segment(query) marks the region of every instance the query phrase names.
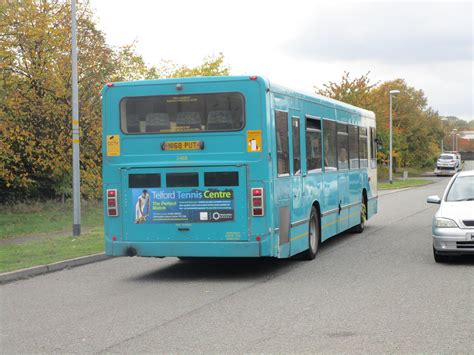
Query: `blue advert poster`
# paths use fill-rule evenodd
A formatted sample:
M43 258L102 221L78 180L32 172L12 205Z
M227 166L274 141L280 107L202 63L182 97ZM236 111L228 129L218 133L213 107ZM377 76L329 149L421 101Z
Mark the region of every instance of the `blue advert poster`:
M134 223L139 224L174 223L223 222L234 220L234 193L232 189L206 189L202 190L194 189L186 191L169 188L156 188L142 189L137 188L131 189L132 195L132 206L134 209Z

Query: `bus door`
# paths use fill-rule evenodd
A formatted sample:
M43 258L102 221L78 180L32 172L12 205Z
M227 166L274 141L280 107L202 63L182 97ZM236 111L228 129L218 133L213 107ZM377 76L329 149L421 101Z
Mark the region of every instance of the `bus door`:
M291 222L292 193L290 163L290 143L289 139L290 135L289 126L290 117L287 111L279 110L275 110L275 139L276 175L274 189L274 197L275 203L273 207L276 218L275 226L278 232L278 257L289 257L289 245L291 230L290 226Z
M307 236L307 224L305 223L307 219L303 196L302 168L301 145L301 125L300 111L290 110L291 124L291 143L292 147L290 157L292 161L291 182L291 229L290 234L291 250L290 255L304 250L308 246L303 237Z
M340 233L348 229L349 225L350 202L349 179L349 144L348 125L344 123L337 123L337 164L339 173L338 174L338 207L339 211L337 233Z
M322 203L321 234L322 232L321 239L323 241L336 234L337 234L337 229L339 217L339 202L337 160L337 148L336 144L337 138L337 131L336 122L328 119L323 119L323 156L324 166Z

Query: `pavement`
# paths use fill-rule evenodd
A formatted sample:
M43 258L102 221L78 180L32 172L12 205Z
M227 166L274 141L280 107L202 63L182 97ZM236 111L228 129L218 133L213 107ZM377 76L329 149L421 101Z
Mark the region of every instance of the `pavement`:
M408 190L419 187L417 186L413 186L415 187L410 187L395 189L388 189L378 190L378 195L379 197L385 195L389 194L396 193Z
M6 283L23 279L29 278L47 273L52 272L60 271L64 269L80 266L105 260L109 258L103 253L96 253L98 254L89 255L66 260L48 264L35 266L33 267L16 270L9 272L0 273L0 284Z
M381 196L379 200L379 214L368 222L363 234L344 234L324 242L316 259L310 262L291 260L242 260L180 261L175 258L158 259L144 258L116 258L0 286L0 348L2 353L138 353L147 352L160 353L207 352L232 353L252 352L277 353L342 353L407 352L474 353L474 258L461 258L450 264L436 264L433 259L431 245L431 220L438 206L426 204L426 196L436 194L441 195L449 179L440 177L434 184Z

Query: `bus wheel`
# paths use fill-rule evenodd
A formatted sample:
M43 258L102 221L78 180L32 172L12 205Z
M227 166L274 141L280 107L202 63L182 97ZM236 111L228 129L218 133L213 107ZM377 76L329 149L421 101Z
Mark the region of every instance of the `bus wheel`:
M365 198L363 194L362 196L361 209L360 220L360 224L356 225L353 229L353 231L357 233L361 233L363 232L365 228L365 224L367 217L367 203Z
M311 210L311 213L309 221L308 238L308 250L304 251L303 258L306 260L313 260L316 256L319 249L320 242L320 238L319 217L316 208L313 206Z

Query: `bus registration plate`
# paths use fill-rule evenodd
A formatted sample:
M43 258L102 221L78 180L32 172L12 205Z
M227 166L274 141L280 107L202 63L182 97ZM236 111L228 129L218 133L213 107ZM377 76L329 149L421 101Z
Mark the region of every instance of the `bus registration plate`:
M162 150L198 150L203 149L204 143L203 145L203 141L176 141L174 142L163 142L161 145Z

